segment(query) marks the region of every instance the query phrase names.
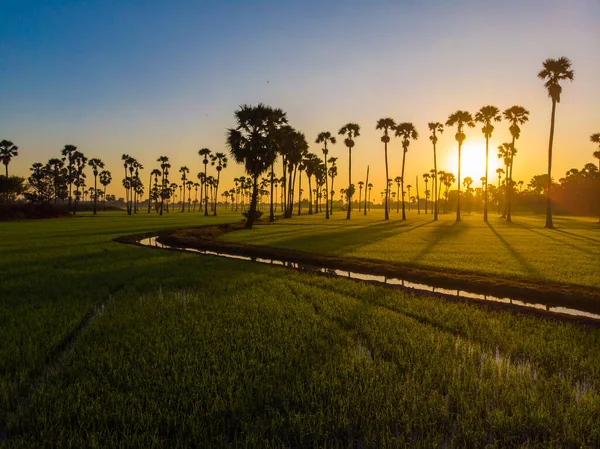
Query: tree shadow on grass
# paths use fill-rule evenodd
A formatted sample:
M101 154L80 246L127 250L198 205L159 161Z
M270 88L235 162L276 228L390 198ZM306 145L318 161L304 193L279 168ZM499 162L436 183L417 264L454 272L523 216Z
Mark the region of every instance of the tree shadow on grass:
M555 229L557 232L571 236L577 238L592 242L597 245L600 245L600 240L585 236L584 236L567 231L560 229Z
M488 223L486 223L489 228L500 241L504 247L508 250L511 255L520 265L523 270L529 275L534 278L541 280L545 279L533 265L529 262L507 242L505 238L500 235L492 225Z
M345 254L363 246L370 245L386 239L410 232L434 222L432 220L415 226L405 221L383 221L367 226L362 225L345 227L318 233L310 233L300 236L296 235L287 239L279 240L276 246L287 248L291 248L303 251L310 251L315 247L321 253L333 252L337 254Z
M436 246L443 240L456 237L466 231L467 227L460 222L455 221L450 225L437 226L434 230L430 232L429 236L433 236L433 240L429 241L425 247L415 256L408 261L409 264L417 264L427 255L433 251Z

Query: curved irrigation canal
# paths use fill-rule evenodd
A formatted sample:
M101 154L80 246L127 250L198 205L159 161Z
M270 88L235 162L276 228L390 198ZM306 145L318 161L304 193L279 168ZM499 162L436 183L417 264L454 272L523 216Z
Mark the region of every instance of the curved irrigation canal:
M383 285L399 287L419 292L430 293L450 298L456 298L474 301L482 301L503 305L515 307L524 311L536 311L551 315L576 318L582 318L600 325L600 315L573 308L529 302L507 297L501 297L471 292L467 290L441 288L426 284L410 282L403 279L378 275L367 274L345 270L322 267L295 262L260 257L246 256L224 252L168 245L157 241L158 237L154 236L139 239L136 243L142 246L193 253L202 255L206 255L289 268L304 272L339 277Z

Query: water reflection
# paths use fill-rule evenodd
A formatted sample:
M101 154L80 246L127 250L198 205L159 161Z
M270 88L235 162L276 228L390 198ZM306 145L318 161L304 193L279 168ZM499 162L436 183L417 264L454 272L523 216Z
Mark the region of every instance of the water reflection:
M447 289L420 283L415 283L396 278L389 278L385 276L366 274L337 269L327 268L311 265L265 258L243 256L219 252L189 248L172 247L158 242L156 237L149 237L139 241L140 245L168 249L175 249L183 251L232 259L292 268L302 271L323 274L376 283L401 286L406 288L440 294L448 296L515 305L526 308L530 308L568 315L600 320L600 315L576 309L559 306L551 306L539 303L529 303L507 297L498 297L461 290Z

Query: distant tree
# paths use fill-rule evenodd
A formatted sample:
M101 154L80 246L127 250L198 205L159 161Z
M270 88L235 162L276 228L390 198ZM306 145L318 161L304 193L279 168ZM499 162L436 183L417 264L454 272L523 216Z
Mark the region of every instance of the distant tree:
M198 153L202 158L202 162L204 165L204 175L202 183L203 183L203 189L204 201L203 199L204 207L204 215L208 217L208 186L206 180L208 179L207 170L210 155L212 154L210 149L206 148L203 148L198 151Z
M94 179L94 205L93 214L96 215L97 211L97 196L98 198L97 191L97 180L99 172L99 169L104 168L105 166L104 162L98 158L93 158L88 161L88 165L92 168Z
M324 156L325 174L326 172L325 181L326 190L329 191L328 175L328 169L327 164L328 158L327 158L329 151L327 147L328 143L332 144L336 144L336 139L329 131L319 133L315 142L316 144L322 143L323 147L322 151ZM329 205L327 200L326 203L326 219L329 219L330 214L330 210ZM332 189L333 187L333 179L332 181Z
M328 174L331 180L331 188L329 192L329 195L331 200L330 211L330 216L333 212L334 196L335 195L334 186L334 179L337 175L337 167L336 163L338 159L337 157L330 157L328 161L331 165L328 170Z
M100 183L103 187L103 210L106 210L106 204L107 198L106 191L107 187L112 181L112 176L110 171L104 170L99 173L99 179Z
M511 125L509 129L512 137L512 148L515 149L516 141L520 136L521 129L519 125L521 125L528 121L529 111L520 106L512 106L503 112L504 117ZM507 211L506 220L510 222L512 217L511 196L512 198L512 187L514 184L512 173L513 174L514 158L516 151L511 151L510 171L507 175L510 187L507 192Z
M497 122L501 121L501 117L499 109L497 107L490 105L482 107L474 116L475 121L483 124L482 131L486 139L486 156L485 179L484 210L484 215L483 219L486 223L488 220L488 191L487 187L488 183L489 149L489 141L494 130L493 122Z
M373 186L372 182L367 185L368 189L368 200L369 210L370 212L371 200L371 193Z
M364 186L364 182L363 181L359 181L358 183L359 189L359 212L361 211L362 195L362 190Z
M159 215L163 216L163 212L165 201L170 195L168 187L169 182L168 180L169 170L171 167L168 156L161 156L156 160L160 163L161 177L161 182L159 187L158 192L160 199Z
M428 186L428 182L430 177L429 173L426 173L422 175L422 177L425 183L425 189L427 193ZM425 209L425 214L429 213L428 212L428 199L426 194Z
M77 151L77 147L73 145L67 144L61 152L62 155L65 159L67 166L67 172L68 194L68 207L70 211L72 201L72 186L75 179L74 175L75 171L74 161L73 158L73 154Z
M463 179L463 184L466 188L465 197L466 197L467 205L467 209L470 214L471 212L471 203L470 198L471 186L473 183L473 179L468 176Z
M434 204L434 221L438 221L439 207L437 199L439 195L438 190L438 179L437 160L436 147L438 140L438 133L442 134L444 130L442 123L436 122L429 122L428 125L431 134L429 138L433 144L434 162L433 176ZM410 191L408 192L409 196L410 196ZM410 204L409 209L410 211Z
M8 186L9 177L8 166L11 161L14 157L18 156L18 148L13 142L6 140L2 140L0 143L0 161L4 164L5 168L5 175L7 184ZM8 203L9 195L8 190L5 195L5 199Z
M574 81L574 72L571 68L571 63L569 59L565 57L561 57L557 59L546 59L543 63L543 69L538 73L538 77L546 82L544 85L548 92L548 94L552 101L552 106L548 156L548 176L546 218L545 228L554 228L552 218L551 189L551 178L553 141L554 137L555 120L556 104L559 103L562 91L561 81L566 80Z
M403 156L402 162L401 181L401 188L404 192L405 165L406 155L410 144L410 140L418 140L418 134L415 128L412 123L408 122L404 122L397 125L395 129L395 135L402 138ZM405 206L404 197L402 199L402 220L406 220Z
M384 143L385 164L386 170L386 179L390 178L389 177L388 162L388 157L387 146L390 140L389 134L389 130L394 130L396 126L395 121L391 118L382 118L377 121L376 130L383 130L384 133L380 140ZM385 220L389 220L389 192L386 191L386 195L385 199L384 208L385 212L384 213Z
M216 216L217 214L217 199L216 201L220 180L220 175L222 170L227 167L228 160L225 154L220 152L218 152L211 156L211 165L216 166L217 174L217 178L215 182L215 201L213 215Z
M245 227L250 230L257 216L258 179L274 162L277 156L276 149L276 134L279 128L287 123L287 118L282 110L260 104L256 106L242 105L235 113L237 127L228 129L227 134L227 143L232 157L236 163L244 164L246 173L252 177L252 198Z
M351 215L351 210L352 194L355 190L352 188L351 171L351 151L355 144L354 139L360 136L360 125L353 123L348 123L338 130L339 135L346 135L344 142L348 149L349 163L349 186L347 190L348 200L348 207L347 212L346 219L350 219Z
M466 137L463 131L465 125L469 127L474 127L475 125L472 115L466 111L459 110L450 115L446 123L446 126L457 126L457 133L455 134L455 138L458 143L458 178L457 182L458 186L457 211L456 216L456 221L461 221L460 212L461 181L460 170L461 172L461 153L462 145Z
M84 154L76 150L72 155L72 160L74 164L75 172L75 179L73 183L79 188L80 195L76 195L75 200L73 204L73 213L76 214L77 204L85 186L85 174L83 173L88 159L84 155Z
M394 181L397 185L397 199L398 197L397 206L397 213L399 213L400 205L399 195L400 189L402 182L402 177L398 176L394 178ZM407 186L407 188L410 188L410 186ZM409 206L409 212L410 210L410 204Z
M190 171L188 167L187 166L184 166L180 167L179 171L181 174L181 180L184 186L186 185L187 181L187 175ZM182 194L182 212L185 212L185 189L184 187Z
M598 144L599 149L593 153L593 157L597 159L598 159L598 169L600 172L600 133L595 133L590 136L590 142Z

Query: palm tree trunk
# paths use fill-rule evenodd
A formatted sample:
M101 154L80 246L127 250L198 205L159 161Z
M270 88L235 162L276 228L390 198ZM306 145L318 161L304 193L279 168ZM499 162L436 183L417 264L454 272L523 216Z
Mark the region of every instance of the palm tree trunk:
M553 144L555 121L556 100L553 99L552 102L551 123L549 140L548 159L548 175L547 184L546 207L546 221L545 228L554 229L552 215L551 192L551 179L552 157Z
M301 214L301 203L302 199L301 197L302 193L301 184L302 175L302 171L300 171L299 180L298 199L298 214L296 215L300 216Z
M484 215L483 219L487 224L488 220L488 171L489 149L489 138L487 134L486 135L486 154L485 177L485 190L484 195L485 193L484 206Z
M350 219L351 217L351 200L352 200L351 196L352 190L351 192L352 187L351 176L351 148L350 146L348 147L349 153L349 183L348 190L348 205L346 219Z
M389 189L386 189L386 196L385 203L384 208L385 206L384 218L385 220L389 220ZM384 142L385 161L386 173L386 183L388 182L389 176L388 161L387 146L387 142Z
M182 213L185 212L185 184L186 182L185 173L182 181L183 185L182 200Z
M399 213L400 201L400 183L398 183L397 186L397 213Z
M326 219L330 219L329 203L328 199L329 191L329 185L327 173L328 173L327 162L327 155L326 153L324 158L325 166L325 172L326 190L327 194L325 198ZM326 148L326 141L325 143L325 150Z
M458 191L457 206L456 221L461 221L460 211L461 187L461 154L462 144L460 141L458 144Z
M252 197L250 207L248 213L248 217L245 225L245 229L252 229L253 224L255 220L258 195L258 174L253 175L253 186Z
M104 187L103 205L103 210L106 211L106 184Z
M331 189L330 193L331 201L330 211L330 215L333 214L333 208L334 196L333 192L334 186L334 176L331 176Z
M406 150L404 147L403 152L402 170L401 175L401 190L404 191L404 183L405 163ZM406 216L405 207L404 197L402 197L402 220L406 220ZM387 187L387 178L386 181L386 190L390 190Z
M435 142L433 146L434 152L434 195L433 195L435 203L434 206L434 221L438 221L438 211L439 206L438 195L438 183L437 164L436 145ZM487 149L486 151L486 177L487 175Z
M419 191L418 174L416 177L416 191L417 207L418 213L420 216L420 204Z
M274 189L274 164L273 162L271 166L270 179L270 207L269 220L270 222L274 222L274 199L273 195Z
M220 181L220 169L217 173L217 179L215 187L215 196L214 207L213 216L217 216L217 206L218 192L218 188Z
M308 177L309 189L309 209L308 213L309 215L313 214L312 195L311 177L306 176Z
M365 187L365 195L364 212L365 217L367 214L367 196L368 192L369 174L369 164L367 167L367 171Z
M428 186L428 181L429 180L425 179L425 184L426 188L425 193L425 214L428 214L428 198L427 194Z
M94 175L94 207L93 214L96 215L97 213L97 175Z
M511 222L512 216L512 201L513 179L512 175L513 171L514 161L515 142L516 140L513 135L512 142L511 156L510 171L510 181L507 188L507 211L506 218L507 222Z
M149 184L148 193L149 194L148 201L148 214L150 214L151 210L151 201L152 183L152 174L150 174Z

